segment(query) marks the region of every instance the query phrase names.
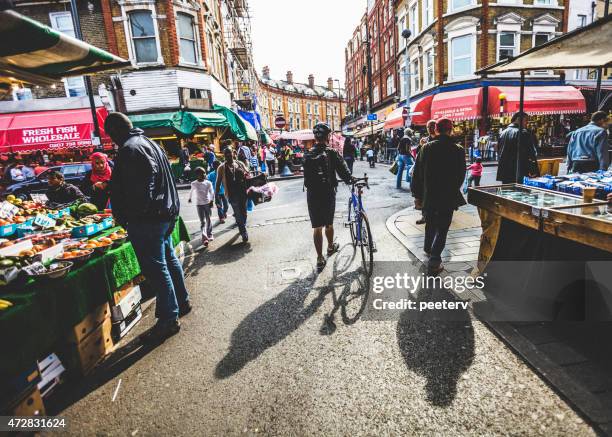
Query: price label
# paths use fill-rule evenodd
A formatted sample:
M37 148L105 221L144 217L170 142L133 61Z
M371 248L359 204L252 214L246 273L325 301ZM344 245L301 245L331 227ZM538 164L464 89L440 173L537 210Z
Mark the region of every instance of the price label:
M539 217L541 209L536 207L532 207L532 215Z
M544 218L548 218L549 214L549 211L545 209L543 210L542 211L542 217Z
M38 214L35 218L33 223L43 228L47 228L54 227L56 224L56 220L47 216L48 215Z
M3 201L0 205L0 218L4 218L5 219L14 217L19 210L19 208L9 202L5 201Z
M44 204L48 201L48 198L46 194L42 193L31 193L30 196L34 202L36 202Z
M31 265L25 266L21 269L23 270L29 275L36 275L41 274L46 272L46 268L44 266L41 262L36 262L32 264Z

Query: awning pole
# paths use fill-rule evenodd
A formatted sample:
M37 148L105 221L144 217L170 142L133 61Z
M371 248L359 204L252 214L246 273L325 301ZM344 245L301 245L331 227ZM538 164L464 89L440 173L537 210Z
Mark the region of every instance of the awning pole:
M597 69L596 96L596 106L595 110L598 111L600 110L601 96L601 88L602 82L603 70L601 67ZM607 17L609 12L609 4L610 0L605 0L604 15L604 17Z
M525 76L525 72L523 69L520 73L520 89L519 112L519 132L517 144L516 161L516 183L523 183L520 180L520 156L522 133L523 127L524 109L524 96Z

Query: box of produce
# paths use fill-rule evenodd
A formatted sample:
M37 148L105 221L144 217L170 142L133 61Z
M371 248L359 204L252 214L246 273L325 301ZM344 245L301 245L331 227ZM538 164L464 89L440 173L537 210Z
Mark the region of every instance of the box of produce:
M13 223L11 223L0 226L0 237L5 237L10 236L14 234L17 228L17 225Z
M71 230L72 236L75 237L86 237L94 235L113 226L113 222L112 217L99 214L88 216L77 220L71 217L62 218L58 219L58 225L62 225Z
M61 217L69 216L70 214L70 208L65 208L60 210L50 211L46 214L53 219L63 218Z

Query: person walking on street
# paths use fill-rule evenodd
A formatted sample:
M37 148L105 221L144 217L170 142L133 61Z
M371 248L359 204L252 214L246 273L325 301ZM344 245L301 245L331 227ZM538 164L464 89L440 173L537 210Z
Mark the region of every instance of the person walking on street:
M265 160L269 175L272 177L274 177L276 173L275 158L275 151L273 147L267 146L265 148Z
M475 187L480 186L480 182L482 175L483 171L482 158L476 158L475 162L466 168L470 171L467 181L467 187L471 187L473 182Z
M248 169L245 164L235 158L233 148L230 146L225 149L224 153L225 161L218 169L215 192L219 193L221 184L223 184L226 194L234 212L235 220L244 243L248 242L248 234L246 229L247 215L247 193L246 180L249 173Z
M346 137L343 148L343 157L351 174L353 174L353 167L355 159L356 154L356 150L350 137Z
M424 145L432 141L436 138L436 120L429 120L426 125L428 135L420 139L419 143L415 150L414 155L415 162L412 169L413 175L417 168L419 162L418 158L420 151ZM418 198L413 188L413 184L411 184L411 188L412 194L415 199L415 209L421 209L421 217L415 222L418 226L426 223L425 212L422 208L422 199Z
M189 313L192 308L185 284L182 266L175 253L171 237L180 211L180 201L170 165L164 152L159 146L144 135L142 130L133 127L131 122L127 116L118 112L108 114L104 124L104 130L119 148L111 180L111 199L113 214L117 223L127 230L140 267L149 284L156 294L156 311L157 322L145 338L145 341L159 342L179 332L180 328L179 318Z
M436 139L423 146L418 157L419 164L415 169L413 178L414 190L417 194L417 198L423 199L423 208L426 218L424 252L429 256L428 265L428 273L434 275L439 274L443 269L441 255L446 243L447 233L452 221L453 213L458 207L466 204L461 191L465 176L466 162L464 149L453 142L450 136L453 128L452 120L444 118L437 121L436 126Z
M326 260L323 254L323 228L327 239L327 257L332 255L339 250L339 245L334 240L334 229L333 224L336 202L336 191L338 184L336 174L348 184L352 181L352 177L346 164L337 151L328 147L331 130L326 123L317 123L313 129L315 144L306 154L304 162L304 185L307 190L307 200L309 215L313 231L313 240L317 255L317 268L320 273L325 266Z
M209 172L213 169L214 162L216 162L216 157L214 151L214 146L212 143L211 145L207 147L204 156L205 161Z
M229 204L227 199L225 195L224 188L222 182L218 191L215 191L215 203L217 210L220 224L224 224L227 217L227 213L229 208ZM218 160L213 163L213 169L208 175L208 179L211 183L213 187L216 187L217 176L218 174L218 169L221 164Z
M568 173L572 172L579 173L593 172L599 170L607 170L610 164L608 132L609 117L607 113L603 111L599 111L592 114L590 123L583 127L571 133L567 151L567 163Z
M188 169L190 157L189 148L185 145L183 145L180 150L179 155L179 159L180 167L182 171L180 179L185 182L188 178Z
M110 183L112 175L112 169L105 154L100 152L96 152L91 155L91 170L87 172L83 181L82 186L83 192L90 197L92 203L101 211L107 208L111 193Z
M525 176L532 177L538 175L536 144L534 135L527 130L528 114L522 113L523 125L519 130L519 125L520 113L518 112L512 116L511 123L501 134L499 140L500 154L498 163L497 180L504 184L513 183L522 183ZM521 140L521 147L518 151L519 131ZM517 170L517 153L519 154L518 171Z
M375 166L375 154L374 149L370 147L370 148L367 149L366 154L366 158L370 168L374 168Z
M188 202L191 203L193 194L195 193L197 213L200 221L200 228L202 232L202 245L206 248L213 239L211 214L214 198L214 191L212 183L206 178L206 172L204 168L199 167L195 169L196 180L191 183L191 188L189 193Z
M396 177L396 188L401 189L402 178L404 170L406 171L406 182L410 184L410 166L414 163L411 156L412 138L412 129L406 128L404 132L404 136L400 139L398 146L398 153L397 157L398 167L398 171Z

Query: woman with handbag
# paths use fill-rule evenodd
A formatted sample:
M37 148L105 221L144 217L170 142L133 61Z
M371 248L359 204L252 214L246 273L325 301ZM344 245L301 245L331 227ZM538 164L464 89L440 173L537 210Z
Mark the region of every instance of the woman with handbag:
M224 186L225 192L232 207L237 225L243 242L248 242L248 234L246 229L247 215L247 180L249 176L249 172L246 166L242 162L235 159L234 149L229 145L224 151L225 162L219 167L216 182L215 192L219 192L221 184Z

